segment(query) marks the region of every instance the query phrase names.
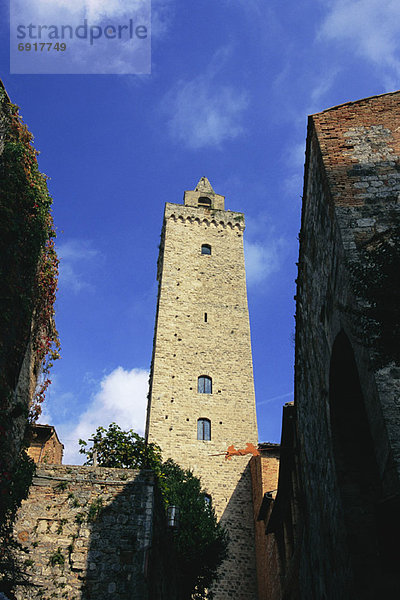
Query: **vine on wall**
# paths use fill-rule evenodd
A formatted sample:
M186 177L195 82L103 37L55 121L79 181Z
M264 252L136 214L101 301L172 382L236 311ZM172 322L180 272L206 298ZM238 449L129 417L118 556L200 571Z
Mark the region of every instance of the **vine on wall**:
M0 318L4 336L0 341L0 363L4 368L0 377L1 400L6 403L15 388L22 362L29 340L34 354L35 372L42 375L31 409L31 419L35 420L40 413L40 405L50 381L48 375L53 361L59 357L59 340L54 321L54 306L58 275L58 260L54 246L55 230L51 213L52 200L47 187L47 177L39 171L36 151L32 145L33 137L19 115L18 107L10 103L4 90L0 88L1 131L3 139L3 149L0 162L0 231L2 242L1 274L3 291L0 309Z
M50 382L49 371L54 360L59 358L59 340L54 321L54 307L58 273L58 261L54 246L55 230L51 213L52 200L47 189L47 177L39 171L36 151L33 146L33 137L19 115L18 106L12 105L0 81L0 279L1 283L0 304L0 569L0 590L10 594L10 587L19 577L21 566L14 562L12 527L17 508L27 493L33 476L34 465L24 452L22 436L29 421L34 422L40 414L45 392ZM21 397L17 396L17 386L24 358L31 355L32 383L40 376L33 400L29 398L28 387Z

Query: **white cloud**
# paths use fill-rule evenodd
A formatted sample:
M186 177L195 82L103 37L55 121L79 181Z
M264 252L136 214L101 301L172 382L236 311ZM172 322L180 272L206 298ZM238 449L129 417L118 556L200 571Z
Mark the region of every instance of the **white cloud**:
M330 3L329 11L323 23L319 33L319 40L331 40L345 44L356 54L380 67L400 74L400 3L396 0L384 2L380 0L337 0Z
M68 464L78 464L83 462L83 457L79 453L78 439L83 439L87 441L100 425L107 428L110 423L115 422L123 429L133 429L142 436L145 428L145 421L148 387L148 371L141 369L124 370L121 366L117 368L103 378L99 385L99 390L95 394L86 410L78 418L78 423L73 425L69 423L57 424L56 428L60 439L65 446L63 463Z
M269 404L278 400L282 400L291 397L293 397L294 393L295 392L290 392L284 394L268 398L257 402L257 407L260 406L264 405ZM289 402L289 399L285 401Z
M53 53L44 58L40 55L21 59L20 53L11 52L11 64L14 72L33 73L78 74L99 73L120 74L151 73L150 43L151 0L57 0L12 0L10 7L10 29L13 40L18 40L17 27L24 27L25 39L39 39L45 42L53 42L59 39L66 41L68 53L68 60L64 60L61 53ZM134 32L137 26L146 26L149 34L139 38ZM167 0L155 0L158 6L157 15L163 13L162 8ZM64 35L62 26L67 26ZM55 35L64 37L50 37ZM157 19L159 23L161 16Z
M57 253L60 260L59 271L59 282L61 287L69 289L75 293L79 293L81 290L91 288L90 284L86 281L82 272L92 260L99 256L99 252L93 248L90 241L86 240L71 239L57 246Z
M246 271L246 278L249 286L253 286L265 281L272 273L277 271L281 263L281 250L283 245L282 240L273 240L266 244L259 242L253 242L245 241L244 244Z
M212 146L219 146L225 141L234 139L245 132L241 123L241 117L248 104L247 93L230 85L224 85L218 82L218 77L222 67L230 51L222 48L215 56L206 72L189 81L179 81L163 100L162 105L162 111L167 114L169 131L173 139L184 144L191 149L197 149Z
M133 13L139 10L142 5L149 0L57 0L57 4L52 0L24 0L25 11L31 14L35 14L41 17L50 17L61 14L82 15L93 23L100 21L104 16L109 17L117 17L126 15L130 9Z
M310 97L311 103L305 112L308 114L313 114L322 110L325 108L324 102L324 98L330 91L333 88L336 78L340 71L340 68L331 66L328 72L318 74L317 83L315 83L311 89Z
M270 215L262 212L255 216L246 218L246 238L244 241L244 247L246 274L247 283L249 287L254 287L258 290L264 290L266 286L255 287L264 281L272 274L278 271L284 259L287 248L287 244L282 236L276 234L275 227Z

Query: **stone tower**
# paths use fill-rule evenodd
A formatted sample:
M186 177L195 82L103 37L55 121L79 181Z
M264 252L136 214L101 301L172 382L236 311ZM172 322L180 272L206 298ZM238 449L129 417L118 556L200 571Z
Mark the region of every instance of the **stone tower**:
M214 192L207 178L202 177L194 191L185 191L184 204L166 203L158 263L159 290L147 417L146 438L162 447L164 459L171 457L183 467L192 469L201 479L203 487L210 495L218 517L227 528L230 536L229 557L222 565L220 577L215 586L216 599L255 600L257 596L249 455L236 456L227 461L224 455L230 444L237 449L245 448L247 442L257 444L257 431L250 334L245 277L243 246L244 214L225 210L224 197Z

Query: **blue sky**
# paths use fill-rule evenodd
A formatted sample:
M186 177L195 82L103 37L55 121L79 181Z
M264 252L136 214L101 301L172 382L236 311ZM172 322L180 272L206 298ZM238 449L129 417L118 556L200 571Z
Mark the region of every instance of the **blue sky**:
M106 426L113 420L143 433L148 373L151 357L156 300L156 265L164 202L181 202L184 190L193 189L201 176L208 176L216 192L226 196L226 208L245 213L247 225L245 236L249 302L260 441L279 441L282 405L293 398L294 328L294 301L307 115L341 103L400 88L400 3L392 2L334 0L330 1L200 0L152 0L152 73L148 75L10 75L8 17L6 12L1 20L1 74L11 99L20 106L22 115L35 137L41 169L49 176L61 263L56 319L62 346L62 359L56 363L42 421L55 425L66 448L65 462L78 462L76 439L89 437L99 424ZM93 15L102 10L104 0L85 0ZM109 11L117 13L123 0L108 1ZM45 8L47 0L30 0Z

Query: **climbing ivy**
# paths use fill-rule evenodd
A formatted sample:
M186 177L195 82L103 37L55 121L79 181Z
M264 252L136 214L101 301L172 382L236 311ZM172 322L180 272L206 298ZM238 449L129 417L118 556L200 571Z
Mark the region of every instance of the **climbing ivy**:
M21 451L14 468L13 477L7 481L8 485L2 487L3 496L2 500L3 512L2 518L0 522L0 592L6 593L10 600L14 598L13 591L16 586L28 584L28 579L21 555L23 548L15 538L13 534L13 525L18 508L22 500L27 497L35 470L35 465L32 459L28 457L25 451Z
M0 127L3 147L0 159L0 233L2 244L0 263L0 273L2 284L2 293L0 303L0 328L4 335L0 341L0 364L1 368L0 383L1 410L6 412L16 385L22 361L29 341L32 345L36 373L42 372L42 380L36 392L30 415L31 420L35 420L40 413L40 407L50 380L48 375L53 361L59 357L59 339L54 323L54 306L58 275L58 261L54 245L55 230L51 213L52 200L47 189L47 177L39 171L37 159L38 152L33 147L33 137L19 115L18 107L10 103L4 89L0 87Z
M49 371L54 360L59 358L59 341L54 322L54 306L58 272L58 261L54 246L55 230L51 213L52 200L47 189L47 178L39 170L36 151L33 146L33 138L19 114L18 107L10 102L5 90L0 83L0 238L1 242L0 263L1 293L0 298L0 545L0 590L11 594L11 588L23 574L23 570L18 573L13 552L12 525L19 504L26 495L33 477L33 463L27 457L23 448L19 450L21 433L29 421L34 422L40 413L45 392L50 382ZM23 360L28 349L33 357L33 372L35 377L41 375L31 406L27 406L26 400L17 398L15 392Z

